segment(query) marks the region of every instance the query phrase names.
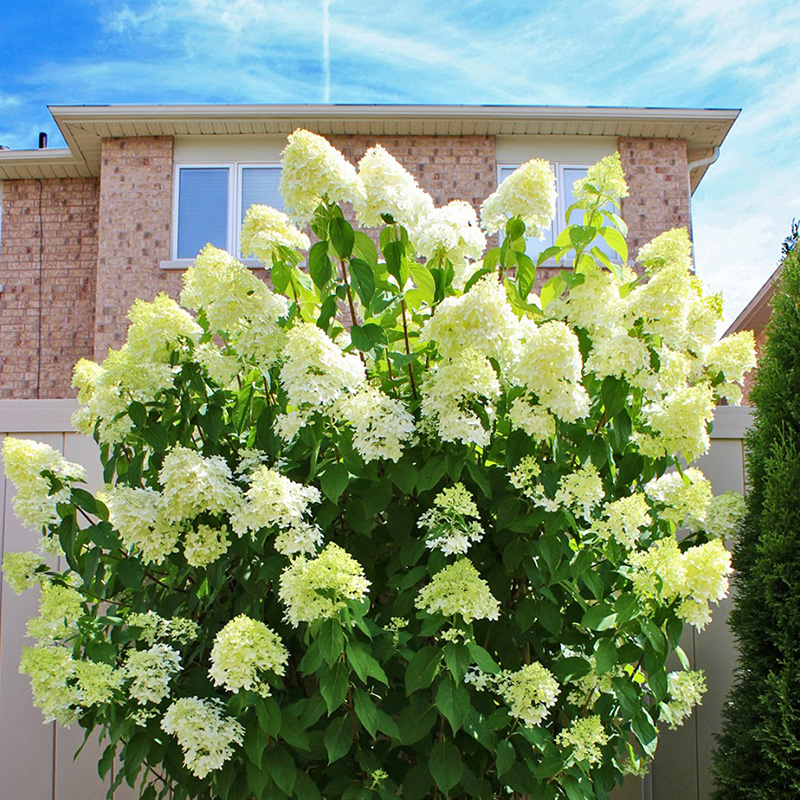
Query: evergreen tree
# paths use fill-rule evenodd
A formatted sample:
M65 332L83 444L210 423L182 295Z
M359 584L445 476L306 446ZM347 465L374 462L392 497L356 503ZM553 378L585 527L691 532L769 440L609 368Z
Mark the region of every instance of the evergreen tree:
M734 550L736 604L729 621L738 642L739 660L734 685L723 713L723 728L715 755L716 800L774 800L800 797L800 248L796 223L784 246L783 267L772 303L772 313L757 375L750 395L756 420L746 439L748 479L747 514Z

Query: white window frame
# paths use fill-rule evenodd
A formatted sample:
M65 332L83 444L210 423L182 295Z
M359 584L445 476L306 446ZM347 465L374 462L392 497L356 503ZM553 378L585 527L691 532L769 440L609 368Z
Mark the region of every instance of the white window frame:
M171 249L171 259L160 263L161 269L186 269L194 262L195 258L177 258L178 238L180 175L181 169L228 169L228 199L226 237L225 250L237 253L243 215L242 200L243 170L249 168L258 168L281 169L281 163L274 161L249 161L205 162L191 162L174 164L173 179ZM240 259L246 266L257 269L263 267L263 263L255 258Z

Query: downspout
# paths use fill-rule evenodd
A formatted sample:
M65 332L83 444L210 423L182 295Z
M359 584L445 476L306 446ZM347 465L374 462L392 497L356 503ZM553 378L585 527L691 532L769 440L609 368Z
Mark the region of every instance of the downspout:
M709 166L715 163L719 157L720 149L718 145L714 145L711 156L688 163L687 168L687 179L689 186L689 193L691 197L691 174L697 167Z

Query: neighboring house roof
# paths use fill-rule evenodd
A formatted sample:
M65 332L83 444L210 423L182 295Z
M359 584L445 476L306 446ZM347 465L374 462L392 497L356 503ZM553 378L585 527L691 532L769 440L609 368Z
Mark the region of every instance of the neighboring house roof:
M757 338L763 331L770 318L771 312L771 300L774 294L782 266L781 263L724 333L722 337L744 330L752 330Z
M105 138L165 135L172 136L214 134L287 134L301 126L322 134L360 134L382 136L411 135L508 135L603 136L686 139L689 163L713 157L739 114L739 109L690 109L530 106L383 105L106 105L102 106L50 106L50 111L68 145L66 149L0 151L0 179L87 177L100 175L100 141ZM709 165L697 165L690 177L692 193L697 188Z

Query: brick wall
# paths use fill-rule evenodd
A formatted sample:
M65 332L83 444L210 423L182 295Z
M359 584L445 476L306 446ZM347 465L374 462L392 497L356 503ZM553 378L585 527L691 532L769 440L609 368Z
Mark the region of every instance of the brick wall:
M159 262L170 258L173 160L173 141L171 137L160 136L102 140L101 171L94 355L96 360L103 360L109 348L118 348L124 342L128 323L127 313L135 298L151 300L162 290L176 298L181 286L181 273L161 270Z
M635 257L640 247L659 234L674 227L688 227L691 236L690 198L687 171L688 166L686 141L677 139L643 139L622 137L618 142L622 165L627 177L631 196L622 201L622 215L629 228L628 245L631 258Z
M98 184L97 179L6 180L3 187L3 227L0 251L0 282L5 286L0 298L0 398L55 398L72 396L71 379L72 366L80 357L91 357L93 351L95 285L97 254ZM41 299L40 294L40 245L41 249Z

